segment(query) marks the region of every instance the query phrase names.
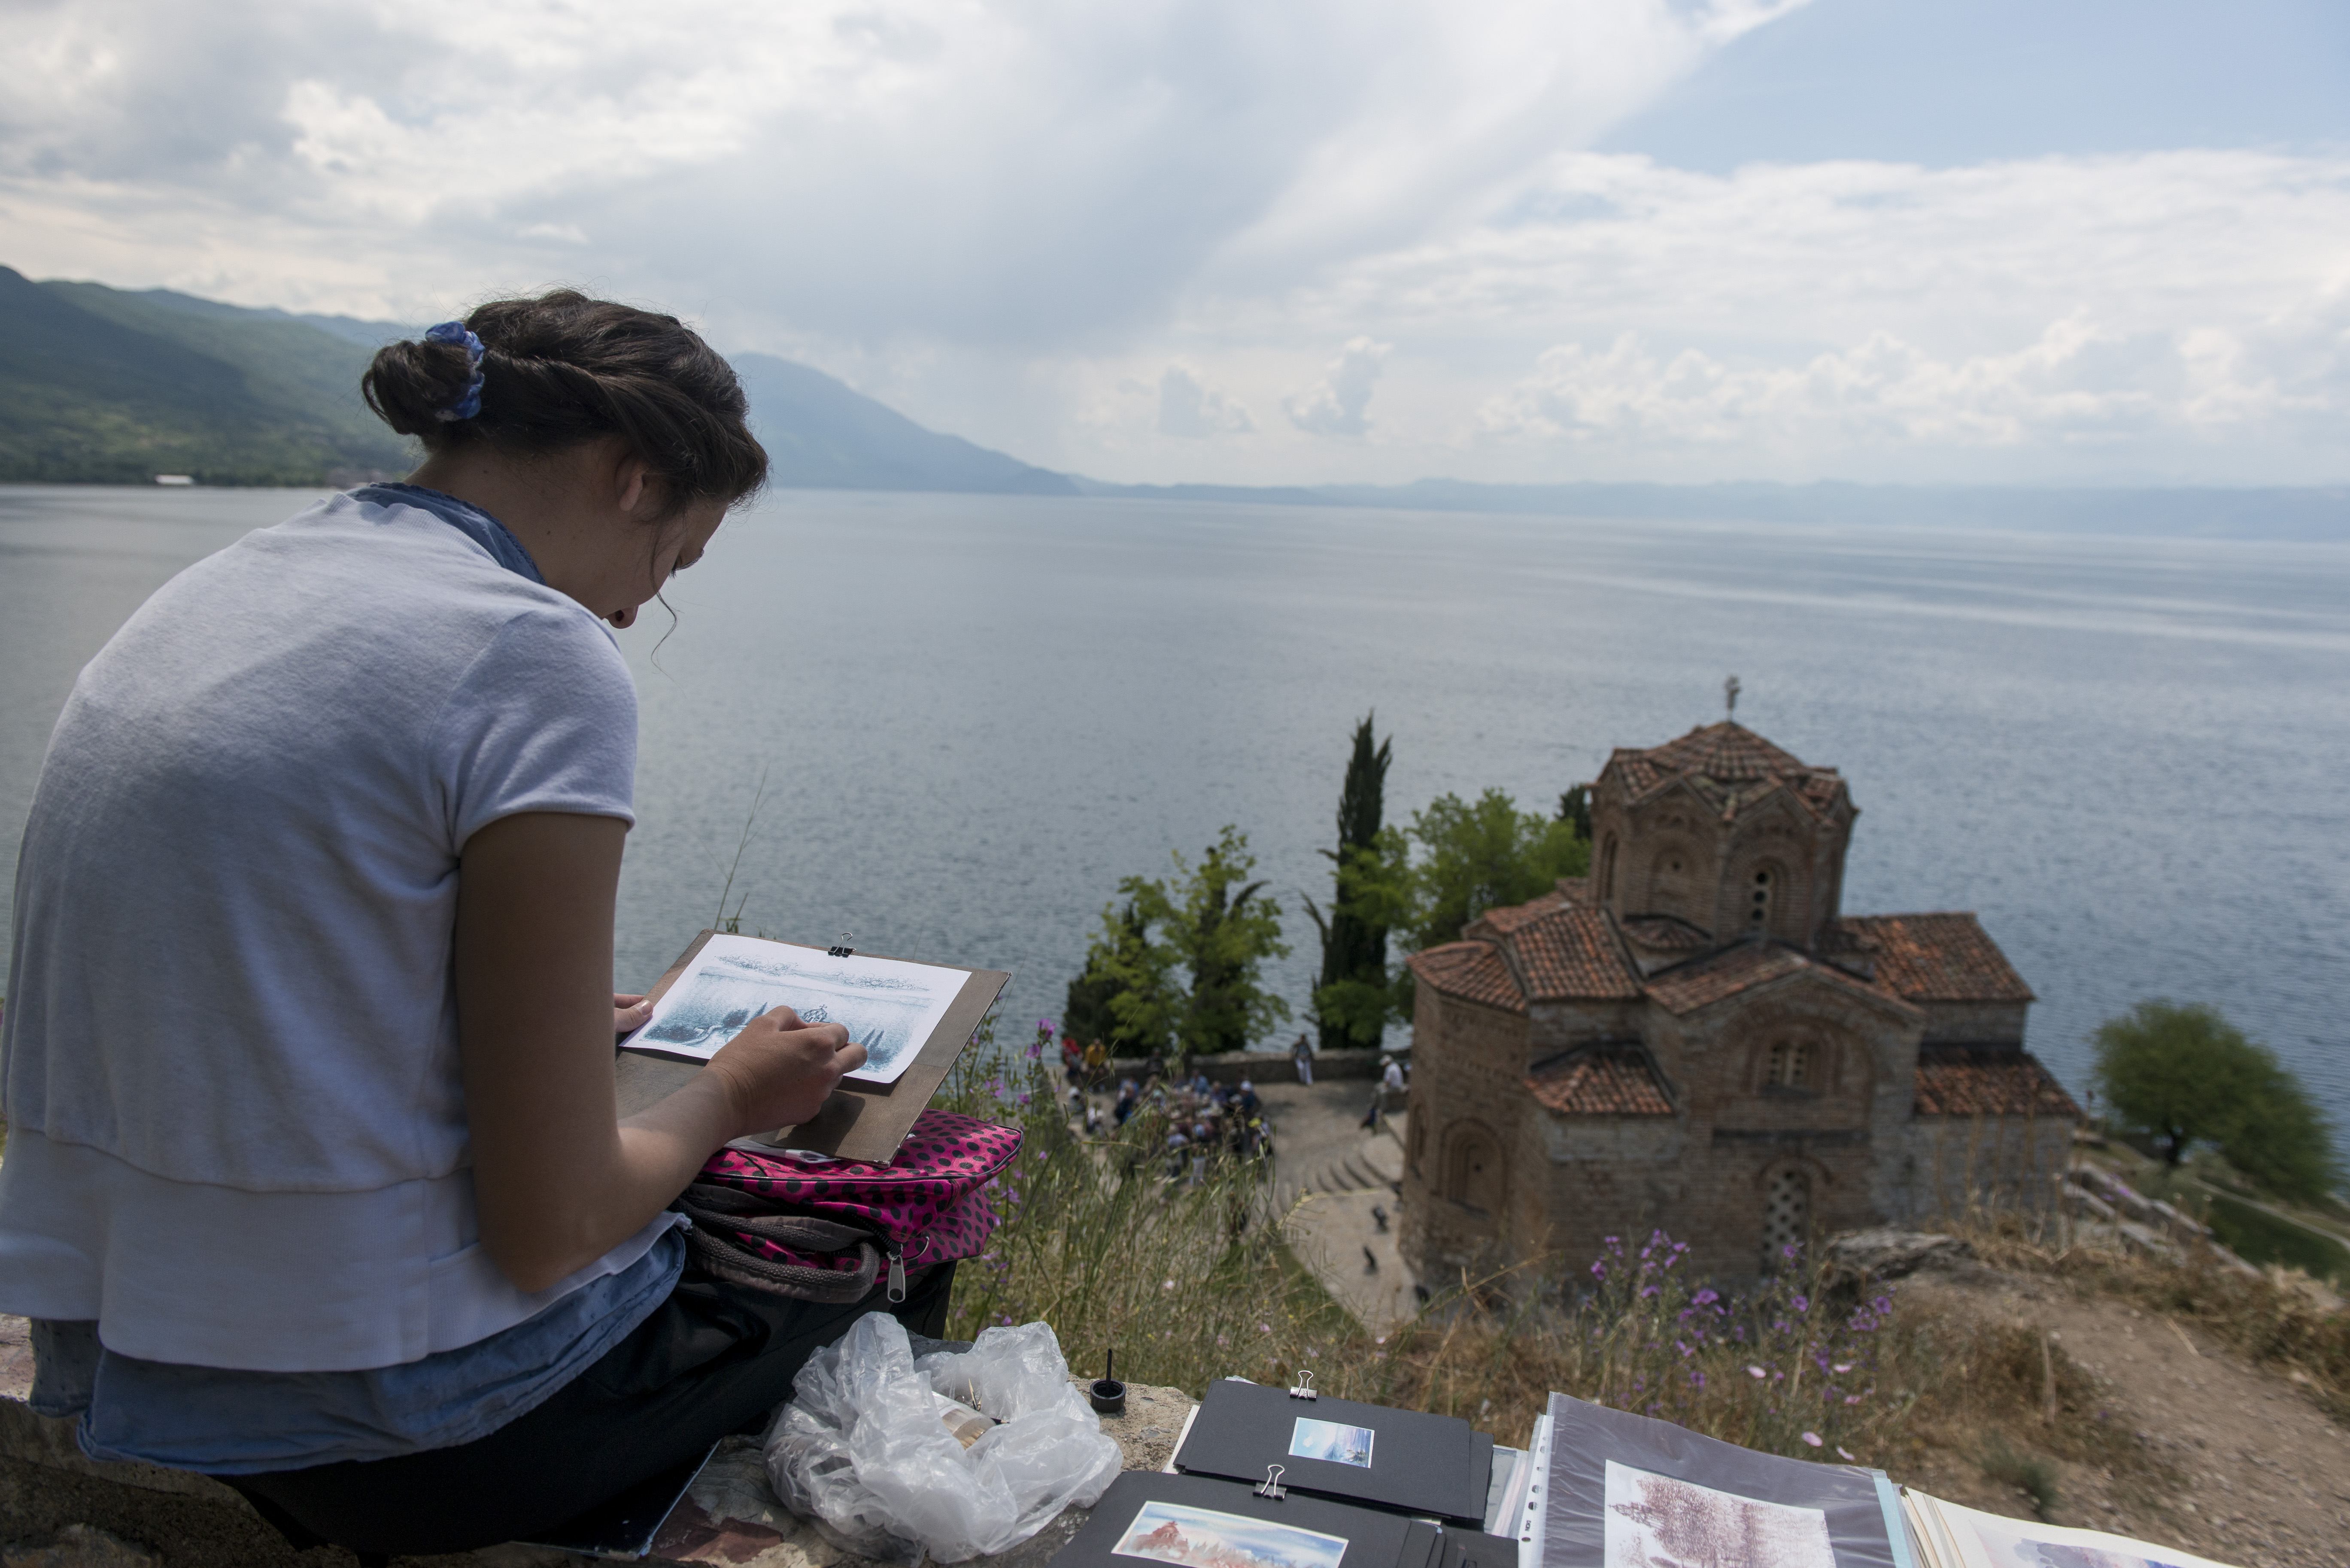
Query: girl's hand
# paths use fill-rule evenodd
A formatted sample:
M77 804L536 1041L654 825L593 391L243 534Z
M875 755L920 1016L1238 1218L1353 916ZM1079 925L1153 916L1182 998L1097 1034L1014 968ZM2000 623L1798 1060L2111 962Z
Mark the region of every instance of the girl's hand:
M649 1020L652 1010L651 1002L645 996L616 993L613 997L614 1033L616 1038L623 1037L639 1028Z
M806 1024L792 1008L784 1005L754 1019L710 1060L708 1071L726 1085L728 1097L741 1122L737 1137L813 1121L842 1076L866 1062L866 1048L849 1042L846 1029L837 1023Z

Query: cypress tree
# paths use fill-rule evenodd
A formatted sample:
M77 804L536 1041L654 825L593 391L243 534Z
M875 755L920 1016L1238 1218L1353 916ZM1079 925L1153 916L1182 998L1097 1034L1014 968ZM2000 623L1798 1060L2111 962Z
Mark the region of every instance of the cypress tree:
M1322 937L1323 960L1316 1010L1321 1051L1377 1044L1384 1026L1327 1004L1344 993L1333 988L1376 988L1383 996L1388 986L1388 927L1368 910L1361 878L1378 863L1379 836L1383 824L1384 781L1391 761L1391 738L1374 743L1374 715L1367 715L1357 726L1336 812L1337 846L1319 851L1334 864L1334 896L1327 919L1308 899L1307 907Z

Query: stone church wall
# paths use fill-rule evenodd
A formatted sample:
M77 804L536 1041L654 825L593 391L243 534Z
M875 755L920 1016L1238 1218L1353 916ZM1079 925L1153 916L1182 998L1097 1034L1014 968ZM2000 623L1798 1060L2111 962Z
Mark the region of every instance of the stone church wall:
M1418 987L1399 1246L1425 1279L1446 1277L1461 1265L1479 1266L1501 1247L1505 1235L1542 1230L1539 1214L1530 1214L1525 1173L1534 1168L1522 1146L1530 1099L1523 1086L1529 1054L1526 1016L1448 996L1424 983Z
M1916 1117L1907 1129L1903 1206L1897 1215L1907 1223L1955 1221L1975 1209L2006 1212L2043 1210L2054 1200L2055 1181L2072 1157L2072 1123L2062 1118L2005 1116Z

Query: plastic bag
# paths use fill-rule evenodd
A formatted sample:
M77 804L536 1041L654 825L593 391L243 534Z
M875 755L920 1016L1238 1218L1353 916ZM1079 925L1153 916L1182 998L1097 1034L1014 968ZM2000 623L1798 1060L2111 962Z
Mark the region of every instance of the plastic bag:
M916 1360L903 1325L878 1311L858 1320L837 1345L816 1352L796 1377L794 1397L779 1410L762 1446L765 1467L780 1499L848 1552L914 1568L925 1552L941 1564L1002 1552L1032 1536L1066 1507L1094 1504L1121 1469L1121 1452L1072 1383L1054 1333L1045 1323L984 1330L970 1352L940 1352ZM968 1421L950 1407L958 1402L998 1421L966 1447L956 1433Z

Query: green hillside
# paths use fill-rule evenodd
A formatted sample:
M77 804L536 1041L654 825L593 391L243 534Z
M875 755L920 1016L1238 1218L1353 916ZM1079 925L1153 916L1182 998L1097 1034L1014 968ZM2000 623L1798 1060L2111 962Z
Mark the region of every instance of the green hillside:
M333 476L407 471L413 452L367 410L357 388L373 350L358 331L155 291L130 294L91 284L33 281L0 266L0 482L147 483L158 472L184 473L212 484L317 484Z

